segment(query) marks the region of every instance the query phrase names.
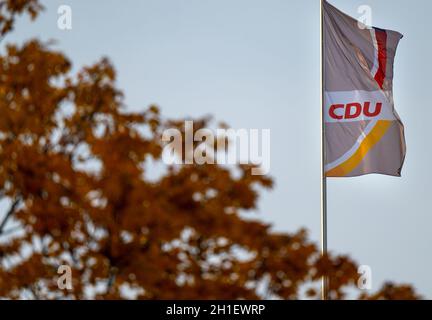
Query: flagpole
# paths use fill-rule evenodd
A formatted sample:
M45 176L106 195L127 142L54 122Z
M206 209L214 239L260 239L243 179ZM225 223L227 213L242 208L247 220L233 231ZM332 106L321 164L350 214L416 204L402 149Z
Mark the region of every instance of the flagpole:
M320 38L321 36L320 45L320 75L321 105L321 152L321 253L323 256L327 254L327 184L325 172L325 131L324 108L324 38L324 30L323 1L325 0L320 0ZM325 276L323 276L321 286L321 300L328 300L328 278Z

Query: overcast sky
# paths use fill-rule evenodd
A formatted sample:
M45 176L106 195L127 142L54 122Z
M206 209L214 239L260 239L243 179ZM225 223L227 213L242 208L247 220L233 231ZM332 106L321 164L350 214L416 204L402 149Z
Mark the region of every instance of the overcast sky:
M74 63L75 70L96 61L102 56L108 56L117 68L119 87L123 89L130 110L142 110L152 103L157 103L166 117L196 116L211 114L218 120L225 120L233 128L271 129L271 174L276 180L275 189L263 195L256 217L272 223L278 231L294 231L301 227L309 229L314 240L318 241L320 232L320 175L319 0L91 0L48 0L43 2L47 9L34 25L22 18L14 32L2 42L21 42L35 35L43 40L58 39L57 48L65 52ZM328 183L329 250L349 254L360 263L372 267L373 289L377 289L384 280L412 283L425 297L432 298L432 241L431 188L432 174L431 131L429 119L432 115L430 84L432 48L430 17L432 0L329 0L336 6L354 17L359 17L358 7L364 4L371 5L374 26L396 30L404 34L395 61L394 95L396 109L405 125L408 151L402 178L374 175L357 178L330 179ZM57 9L62 3L72 7L72 31L62 31L57 28Z

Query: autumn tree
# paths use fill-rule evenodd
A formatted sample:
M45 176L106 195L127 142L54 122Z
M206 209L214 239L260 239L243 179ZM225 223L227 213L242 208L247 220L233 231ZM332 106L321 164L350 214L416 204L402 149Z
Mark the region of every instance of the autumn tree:
M157 179L148 178L154 163L161 161L163 144L160 137L166 128L182 128L182 122L163 118L155 106L138 113L129 113L123 103L122 93L116 86L114 68L106 58L83 69L75 76L70 75L71 63L63 54L36 40L31 40L22 45L8 44L0 60L0 194L5 211L0 217L0 298L71 299L99 298L104 299L130 298L151 299L247 299L270 298L295 299L304 297L319 298L319 280L324 274L330 277L330 296L334 299L344 298L347 290L355 290L358 275L356 265L349 257L337 255L322 258L316 245L309 240L304 230L291 234L274 233L270 225L244 217L243 213L256 208L260 190L273 187L269 177L251 175L250 166L239 165L234 169L209 164L199 165L167 166ZM17 15L28 13L35 18L43 8L37 0L0 1L0 30L2 37L12 30ZM358 296L363 299L409 299L418 297L411 287L387 284L377 294ZM71 266L73 278L71 290L60 289L56 283L59 265ZM195 119L195 130L209 125L209 119Z

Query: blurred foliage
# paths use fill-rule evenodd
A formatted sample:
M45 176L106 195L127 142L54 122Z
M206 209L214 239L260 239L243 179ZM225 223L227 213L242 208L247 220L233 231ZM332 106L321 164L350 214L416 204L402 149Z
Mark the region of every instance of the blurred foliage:
M25 13L27 14L34 20L42 10L43 6L39 2L38 0L2 0L0 3L0 36L3 36L13 30L13 26L15 21L16 16Z
M256 209L259 194L263 188L271 188L273 183L267 176L251 176L249 166L239 165L234 171L215 165L196 165L170 166L156 181L147 177L154 168L145 164L150 159L160 162L162 149L161 134L166 128L181 127L183 122L164 120L155 105L140 113L125 112L121 91L115 85L116 73L107 58L81 70L75 77L70 74L71 63L62 53L54 51L46 44L33 40L21 46L9 45L0 59L0 197L11 206L0 222L0 298L14 298L59 299L63 298L82 299L89 298L110 299L125 298L125 289L141 299L198 299L319 298L319 280L323 274L330 276L331 299L343 299L348 291L355 291L358 276L356 264L347 256L321 256L317 246L309 241L304 230L291 234L273 232L269 225L245 217L241 213ZM35 0L0 1L0 27L2 36L11 30L17 14L28 13L34 18L43 7ZM418 297L411 287L387 284L378 292L371 295L359 294L360 299L413 299ZM58 265L69 264L73 272L73 290L60 290L56 282ZM208 118L195 120L195 130L209 125Z

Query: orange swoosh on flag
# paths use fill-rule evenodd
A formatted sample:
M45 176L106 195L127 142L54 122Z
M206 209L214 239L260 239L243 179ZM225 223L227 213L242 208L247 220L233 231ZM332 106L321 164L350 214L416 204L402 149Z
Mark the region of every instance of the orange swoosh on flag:
M362 161L368 153L381 139L389 129L393 121L387 120L380 120L372 130L366 137L361 144L358 149L349 159L342 163L338 166L326 172L326 177L342 177L348 174L356 168Z

